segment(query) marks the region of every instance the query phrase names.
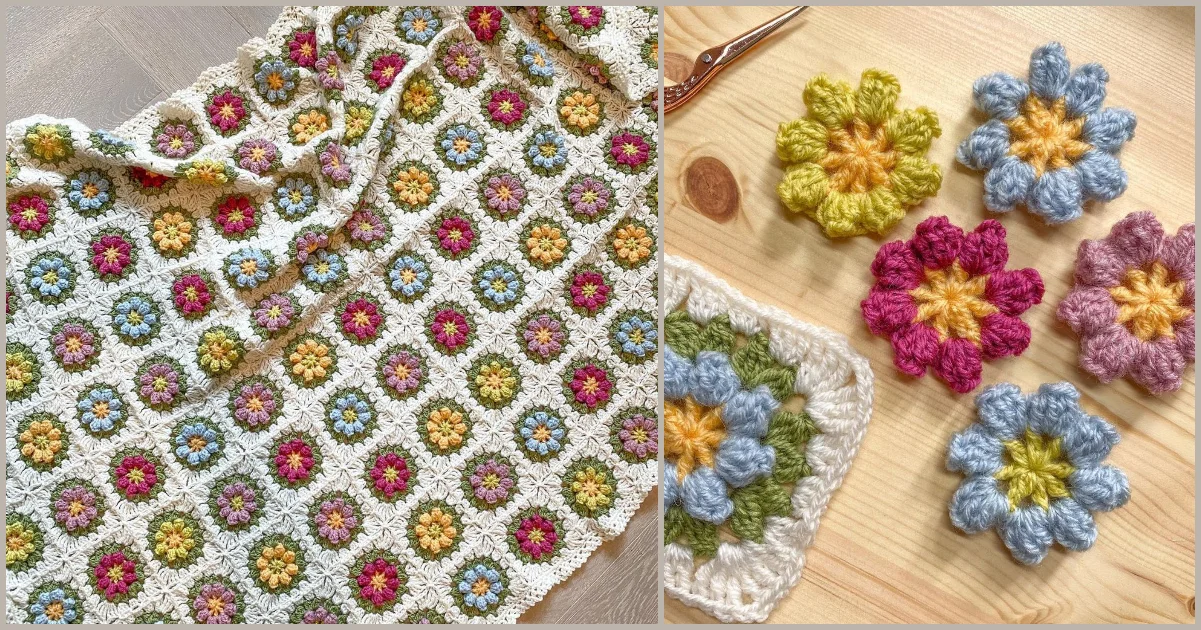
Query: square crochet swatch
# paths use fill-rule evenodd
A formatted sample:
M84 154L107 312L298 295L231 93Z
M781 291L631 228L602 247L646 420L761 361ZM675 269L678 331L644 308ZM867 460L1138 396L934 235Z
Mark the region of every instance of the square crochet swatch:
M673 256L665 256L665 290L664 423L665 587L670 595L725 622L762 622L801 577L805 549L814 542L819 519L845 476L865 434L872 409L873 376L867 360L852 350L842 335L799 321L778 309L754 303L695 263Z
M192 84L110 132L40 115L7 124L6 447L7 619L11 622L360 623L511 622L574 572L603 540L620 534L657 479L656 112L596 79L594 61L583 59L524 11L490 7L291 7L268 30L239 49L237 61L207 70ZM640 41L659 29L655 9L616 6L582 16L593 43Z

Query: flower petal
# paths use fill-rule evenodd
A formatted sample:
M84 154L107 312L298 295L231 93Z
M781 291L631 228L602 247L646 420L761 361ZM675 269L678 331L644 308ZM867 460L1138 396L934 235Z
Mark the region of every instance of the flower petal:
M870 331L875 335L888 336L899 329L912 323L917 314L917 308L913 297L905 291L880 289L873 288L866 299L861 302L861 311Z
M884 244L878 251L871 266L871 272L876 279L879 287L891 289L910 290L919 286L923 277L921 265L907 244L901 241L894 241Z
M1097 537L1097 530L1095 522L1090 513L1086 510L1076 501L1069 498L1055 501L1050 505L1049 514L1050 529L1055 541L1067 549L1075 551L1084 551L1092 547Z
M977 79L973 85L973 97L976 107L990 117L1008 120L1018 116L1022 105L1029 95L1030 87L1026 82L1006 73L995 73Z
M1111 243L1115 252L1130 266L1140 266L1158 260L1165 241L1165 230L1153 213L1145 211L1131 213L1114 225L1107 240Z
M1031 190L1027 205L1032 211L1041 216L1050 224L1064 223L1078 218L1083 213L1083 187L1080 174L1074 168L1066 167L1048 171L1036 180Z
M1009 509L1006 497L1000 490L995 479L990 476L980 476L967 478L959 487L952 497L950 508L950 517L953 525L968 534L974 534L990 529L999 523Z
M982 356L981 351L977 346L967 339L948 339L939 347L939 351L934 368L937 376L943 380L955 391L959 393L967 393L976 388L981 383L982 363Z
M691 395L699 404L710 407L717 407L729 400L741 389L741 382L732 367L729 356L725 353L705 350L698 352L695 363L696 386Z
M942 134L937 115L933 112L923 107L913 109L902 110L893 116L884 123L885 136L896 151L900 152L903 156L916 157L924 156L929 148L933 140Z
M1121 283L1126 267L1125 263L1118 251L1108 240L1083 240L1078 248L1075 278L1077 283L1089 286L1104 288L1116 286Z
M814 217L823 227L827 236L834 238L852 236L863 234L864 230L860 219L870 212L871 201L867 193L846 193L831 191L818 208Z
M982 125L976 128L959 146L956 152L956 159L966 167L976 170L983 170L991 168L995 165L1007 154L1010 144L1010 132L1008 126L1000 120L991 119Z
M715 467L719 476L732 487L737 488L745 487L760 477L770 475L775 465L775 448L761 443L759 439L745 436L729 436L721 443L716 456Z
M950 266L958 255L964 236L962 229L952 224L946 216L935 216L927 219L918 225L909 244L917 259L930 269L940 269Z
M728 496L726 484L713 469L706 466L699 466L686 476L681 485L679 494L686 512L697 519L719 525L729 519L734 509L733 501Z
M987 388L976 397L977 416L980 423L988 429L1000 441L1011 441L1024 434L1027 424L1027 400L1018 387L1009 383L1001 383Z
M1106 95L1106 84L1109 79L1108 72L1098 63L1088 63L1078 67L1073 71L1065 89L1065 97L1066 111L1069 117L1075 118L1092 114L1099 110Z
M792 211L813 214L827 197L830 192L828 177L824 169L816 163L808 162L787 167L785 174L777 189L778 194L782 202Z
M1106 201L1110 201L1117 198L1126 190L1128 183L1128 178L1116 156L1094 149L1083 154L1074 164L1079 176L1084 197Z
M771 416L780 405L765 385L761 385L752 390L739 391L725 404L722 415L722 419L729 434L760 438L766 435Z
M1036 49L1031 56L1029 71L1029 82L1034 93L1041 98L1050 102L1064 96L1069 79L1070 66L1064 47L1057 42L1052 42Z
M915 205L923 200L933 196L938 192L942 181L942 174L939 166L930 162L922 157L902 155L890 175L891 191L902 205L907 206Z
M1079 405L1080 392L1069 382L1060 382L1058 383L1046 383L1040 386L1037 392L1027 397L1027 420L1029 427L1035 431L1046 435L1055 436L1063 435L1069 425L1081 421L1085 416Z
M869 204L864 214L858 218L858 222L866 231L879 234L883 234L903 219L905 215L905 210L894 191L880 187L871 190L868 194Z
M1004 448L1000 440L989 433L987 428L980 424L972 424L967 429L952 436L947 457L947 469L953 471L961 471L968 475L984 475L991 476L1002 468L1002 455Z
M680 498L681 488L678 479L678 474L675 464L671 462L664 462L663 495L663 505L665 508L674 505Z
M1076 286L1057 307L1057 318L1065 323L1078 335L1087 336L1104 329L1107 325L1115 321L1118 313L1118 308L1108 291L1100 287Z
M1008 212L1019 204L1026 203L1036 179L1034 168L1028 163L1015 156L1005 156L986 174L984 181L984 203L991 212Z
M1177 324L1175 328L1175 339L1178 350L1185 359L1191 362L1195 356L1195 315L1190 315Z
M816 121L806 118L798 119L780 124L776 139L778 156L784 163L814 162L827 154L828 130Z
M1085 121L1082 131L1082 136L1084 140L1098 149L1111 153L1117 152L1123 144L1132 139L1136 127L1137 119L1132 111L1122 108L1107 108L1089 116Z
M895 332L892 336L891 340L894 351L894 363L898 369L907 374L914 376L924 376L927 366L933 365L938 356L938 335L935 330L924 324L911 324Z
M1027 565L1034 565L1040 563L1047 553L1053 541L1047 513L1039 506L1026 506L1018 508L1006 516L1000 526L999 531L1006 546L1018 561Z
M1032 306L1041 302L1044 292L1042 278L1033 267L1015 270L1005 270L991 274L988 278L985 292L987 299L1003 313L1016 316L1020 315Z
M1162 337L1152 342L1141 344L1138 354L1130 367L1134 380L1145 387L1152 395L1178 390L1182 384L1182 374L1185 368L1185 360L1174 339Z
M1021 319L1002 313L993 313L981 319L981 342L983 359L988 360L1009 356L1018 356L1028 347L1031 339L1031 330Z
M664 354L664 398L670 400L681 399L689 395L696 387L696 369L690 360L677 354L670 346L666 346Z
M1079 358L1079 363L1081 367L1098 378L1102 383L1107 383L1126 374L1138 353L1139 342L1126 327L1111 321L1108 325L1088 336L1082 337Z
M1008 248L1006 240L1006 231L999 221L990 219L984 221L976 227L974 231L966 235L959 253L959 261L964 270L973 275L991 274L1002 270L1008 260Z
M1125 504L1131 495L1128 480L1124 472L1110 465L1097 466L1099 467L1077 469L1069 478L1069 485L1074 499L1085 509L1092 511L1110 511Z
M893 112L900 93L900 84L896 77L890 73L870 68L863 71L858 89L855 94L857 112L860 118L872 125L879 125L885 123Z
M1075 468L1087 468L1099 465L1107 456L1119 440L1119 434L1111 424L1100 417L1081 413L1075 420L1063 426L1061 447Z
M1195 224L1190 223L1181 227L1175 236L1168 239L1161 251L1161 256L1164 263L1173 274L1180 278L1185 278L1192 282L1195 276L1196 256L1195 233Z
M846 125L854 118L856 102L854 91L849 84L843 81L834 81L824 74L819 74L808 82L803 93L803 99L808 111L809 115L831 129L840 128Z

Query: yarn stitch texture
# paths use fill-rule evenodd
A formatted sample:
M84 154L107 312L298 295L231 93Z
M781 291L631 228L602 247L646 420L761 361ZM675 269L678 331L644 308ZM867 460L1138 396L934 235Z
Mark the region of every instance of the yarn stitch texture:
M802 95L808 115L780 125L777 136L777 154L786 168L777 192L785 205L794 212L802 212L819 223L828 237L844 237L872 233L883 234L903 218L907 209L936 194L943 180L940 168L925 158L932 141L941 135L937 114L923 107L900 111L896 106L900 93L900 83L894 75L874 68L863 71L858 89L822 74L810 79Z
M867 361L851 349L843 336L796 320L780 310L755 304L696 264L674 256L665 256L665 386L664 573L667 593L726 622L761 622L801 577L805 549L813 543L819 520L848 470L865 433L872 406L872 373Z
M1114 224L1108 236L1098 240L1085 240L1079 246L1073 288L1058 306L1057 316L1080 337L1079 365L1103 382L1128 377L1154 394L1176 391L1182 384L1182 374L1195 359L1195 224L1190 223L1180 227L1174 236L1168 235L1152 212L1135 212Z
M1079 404L1079 391L1068 382L1041 385L1035 394L1023 395L1018 387L1005 383L988 387L976 397L978 422L952 437L947 460L948 470L963 472L966 477L953 496L950 506L950 517L954 525L969 535L995 528L1014 558L1025 565L1041 563L1053 542L1076 552L1092 548L1098 533L1092 512L1113 510L1127 503L1131 492L1124 472L1103 462L1120 438L1115 428L1104 419L1084 413Z
M990 119L973 131L958 147L957 160L968 168L984 171L984 203L992 212L1007 212L1022 204L1052 225L1080 218L1086 201L1112 201L1127 189L1127 177L1117 155L1123 145L1133 138L1136 122L1133 112L1123 108L1102 108L1110 75L1099 63L1087 63L1072 70L1063 45L1053 42L1036 49L1031 56L1027 81L999 72L978 79L973 86L974 106Z
M1041 302L1045 290L1040 274L1033 268L1007 270L1008 252L1005 228L995 220L985 220L969 234L951 223L945 216L931 217L918 225L911 240L890 242L880 248L870 268L876 280L860 309L871 333L888 338L893 346L895 367L905 374L920 378L930 369L956 392L968 393L980 385L983 361L1020 354L1030 345L1031 329L1020 317L1030 307Z
M6 565L8 622L121 622L511 622L582 564L601 541L618 535L657 479L657 334L651 316L657 305L655 112L595 79L596 61L552 40L525 11L485 7L287 8L266 35L239 48L238 61L203 72L197 82L110 132L40 116L7 125ZM657 12L637 7L550 8L557 15L581 15L596 46L622 46L657 33ZM583 178L591 181L573 209L562 192Z

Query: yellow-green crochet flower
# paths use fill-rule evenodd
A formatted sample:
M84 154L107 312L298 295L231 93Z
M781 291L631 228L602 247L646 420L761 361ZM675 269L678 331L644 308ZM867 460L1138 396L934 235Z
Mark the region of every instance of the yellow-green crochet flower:
M777 192L784 203L794 212L803 212L822 225L829 237L855 236L871 232L884 233L903 218L906 210L938 192L942 176L939 167L924 158L933 139L941 134L936 114L928 109L898 110L896 104L901 88L894 75L875 69L864 70L857 91L844 81L835 82L822 73L809 81L802 95L809 115L780 125L777 137L777 152L787 169Z

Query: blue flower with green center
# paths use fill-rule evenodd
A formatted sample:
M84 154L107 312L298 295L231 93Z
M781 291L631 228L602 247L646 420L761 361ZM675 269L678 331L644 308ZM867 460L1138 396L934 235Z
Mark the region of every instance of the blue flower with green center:
M478 132L464 125L460 124L448 129L440 144L446 159L458 166L464 166L478 160L483 150L483 145Z
M97 171L85 171L80 173L70 181L69 186L68 199L72 205L82 212L93 212L102 208L110 202L111 198L110 191L111 181L101 173Z
M254 77L258 92L270 103L286 102L290 97L292 91L296 89L296 80L298 76L298 71L283 61L278 59L262 61Z
M132 340L139 340L151 334L158 322L158 316L154 311L153 305L145 299L139 296L131 296L116 305L113 320L113 325L121 335Z
M77 404L77 408L81 415L81 423L94 433L106 433L123 420L125 415L123 402L113 389L106 387L93 387Z
M185 461L190 466L194 467L209 461L209 459L217 454L220 448L217 433L202 422L184 425L174 439L176 447L175 452L176 456Z
M441 22L435 17L429 8L415 8L406 10L402 15L400 27L404 32L407 40L414 43L425 44L436 34Z
M29 287L41 297L54 299L60 297L71 289L73 285L74 270L63 258L57 255L50 255L37 260L27 269Z
M76 601L74 597L69 597L63 589L55 588L40 594L36 600L30 605L29 612L34 617L33 624L68 624L74 622L78 614Z
M337 398L329 413L329 418L332 422L335 430L347 437L354 437L365 432L367 423L372 419L372 412L368 402L352 391Z
M501 265L496 265L483 272L478 283L479 288L485 297L498 306L510 304L517 299L517 292L520 287L520 281L515 272Z
M499 602L499 595L505 590L499 572L482 564L478 564L465 571L457 587L463 598L464 604L469 607L474 607L481 611L485 611Z
M254 248L245 248L230 255L227 259L227 276L240 288L254 289L270 277L270 262L261 250Z
M391 289L407 298L413 298L425 292L426 288L426 283L429 279L430 274L424 262L411 256L402 256L396 260L389 272L390 285Z
M338 281L345 269L341 256L326 249L318 249L309 256L306 263L302 268L302 273L308 282L323 286Z
M654 351L657 346L657 331L655 323L637 315L633 315L620 323L614 334L614 339L624 352L641 358Z
M553 415L543 411L538 411L529 415L523 420L520 432L521 437L525 440L525 449L543 456L558 452L562 447L561 441L565 434L561 420Z
M560 134L552 130L545 130L535 134L527 151L528 156L535 166L547 169L556 169L563 166L567 159L567 150L564 137Z
M521 63L529 74L536 77L545 78L553 77L554 71L554 64L546 49L534 42L525 42L525 52L521 58Z
M276 193L277 204L288 217L302 217L311 212L315 207L315 196L312 184L304 179L292 177L285 180L284 185L277 188Z
M365 21L365 16L354 13L349 13L339 25L335 28L335 46L347 54L353 56L358 49L359 29Z

